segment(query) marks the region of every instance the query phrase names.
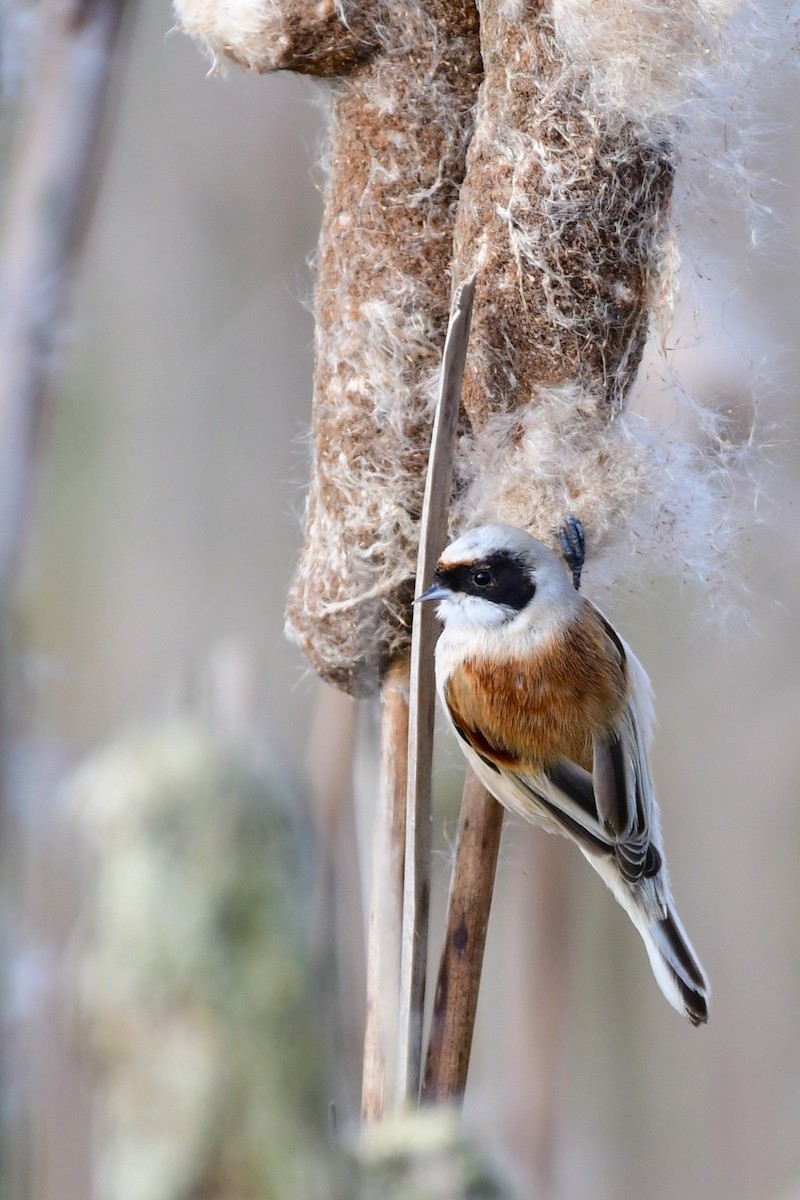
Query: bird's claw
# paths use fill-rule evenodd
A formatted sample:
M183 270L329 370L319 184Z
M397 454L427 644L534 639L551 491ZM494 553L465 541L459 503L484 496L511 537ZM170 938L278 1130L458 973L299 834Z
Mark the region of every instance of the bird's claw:
M579 519L569 514L565 520L565 525L558 531L564 559L572 574L573 584L577 591L580 586L581 576L585 558L585 538L583 526Z

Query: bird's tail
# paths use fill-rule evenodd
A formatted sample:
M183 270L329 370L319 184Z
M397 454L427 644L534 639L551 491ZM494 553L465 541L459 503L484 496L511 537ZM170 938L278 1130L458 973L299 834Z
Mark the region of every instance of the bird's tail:
M643 939L655 978L666 998L674 1008L696 1026L707 1022L710 990L706 975L681 923L673 904L665 870L660 871L657 877L642 879L635 887L623 880L615 861L610 857L596 855L584 850L585 856L605 882L628 915Z
M644 941L654 975L667 1000L695 1026L706 1023L708 1015L709 984L699 960L671 903L667 908L665 917L653 920L639 914L634 920Z

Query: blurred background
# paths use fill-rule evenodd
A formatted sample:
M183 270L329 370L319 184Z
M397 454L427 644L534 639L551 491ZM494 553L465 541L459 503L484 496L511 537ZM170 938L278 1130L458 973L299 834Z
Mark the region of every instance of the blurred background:
M168 5L140 0L116 69L115 120L65 343L62 384L50 428L20 585L9 663L12 689L2 888L5 908L4 1083L4 1200L156 1199L143 1184L123 1192L101 1177L103 1091L75 1010L82 930L97 876L64 784L82 761L128 733L211 701L300 798L313 794L321 753L332 754L356 720L359 833L343 829L350 881L359 879L353 840L367 846L370 798L375 786L375 716L322 693L282 633L284 597L300 541L312 374L311 270L320 212L318 171L323 118L314 87L293 77L210 76L197 48L170 30ZM800 1195L800 923L798 735L800 724L800 481L795 386L800 342L797 82L789 67L774 63L759 78L748 167L772 213L759 217L755 239L746 208L709 191L679 209L685 253L683 298L666 346L651 347L636 403L664 408L673 371L691 394L712 396L769 445L758 468L764 478L736 569L740 613L722 627L701 597L666 579L620 601L613 616L647 667L656 689L659 725L653 764L678 906L713 983L711 1024L693 1031L667 1006L654 983L638 937L576 853L509 818L504 835L467 1104L468 1121L525 1196L729 1200L789 1200ZM346 895L349 966L340 1006L349 1021L331 1077L341 1128L352 1129L357 1114L363 920L353 885ZM460 759L441 730L434 921L440 918L460 789ZM7 49L3 148L13 123L19 81ZM307 762L312 728L317 771ZM703 161L686 167L701 180Z

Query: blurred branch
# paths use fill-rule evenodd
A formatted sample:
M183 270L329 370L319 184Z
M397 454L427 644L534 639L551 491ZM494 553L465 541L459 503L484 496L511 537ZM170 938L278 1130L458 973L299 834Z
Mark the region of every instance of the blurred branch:
M6 601L28 522L37 448L47 413L48 399L60 364L58 354L69 297L69 287L97 190L100 128L105 110L113 56L125 0L48 0L40 14L41 43L26 102L20 117L16 149L10 169L5 218L0 245L0 575L0 603Z
M245 745L222 739L194 721L182 720L116 739L82 766L68 784L69 807L95 854L95 873L75 951L75 1013L99 1074L94 1094L104 1136L91 1191L117 1200L134 1195L160 1200L202 1196L206 1200L324 1200L354 1195L344 1157L329 1141L324 1045L326 990L320 987L313 956L312 873L303 801Z
M431 780L435 706L434 648L437 634L435 616L429 604L415 607L412 634L409 709L408 782L400 1005L400 1032L397 1087L399 1101L417 1103L420 1084L430 888L431 826ZM433 430L421 519L415 593L417 598L431 585L437 559L446 542L453 473L453 460L475 285L474 275L462 283L454 295L443 358L440 391Z
M36 12L38 41L26 98L21 109L5 189L5 209L0 237L0 654L5 647L4 620L28 526L36 465L49 399L60 364L59 356L72 276L97 190L98 136L107 101L110 73L123 10L123 0L45 0ZM2 820L3 878L7 887L10 867L16 857L18 830ZM9 769L5 710L0 721L0 739L3 743L0 796L5 787ZM20 1143L22 1132L16 1125L4 1140ZM7 700L7 686L0 682L0 704Z
M463 793L455 858L448 901L445 938L439 970L422 1094L426 1101L460 1101L466 1084L485 945L503 823L504 810L472 773L468 770Z

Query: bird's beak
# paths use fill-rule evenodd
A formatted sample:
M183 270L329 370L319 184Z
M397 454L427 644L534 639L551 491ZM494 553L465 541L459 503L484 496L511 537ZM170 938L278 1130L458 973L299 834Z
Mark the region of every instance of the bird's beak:
M420 603L424 601L429 601L443 599L451 595L451 589L439 583L434 582L428 589L415 599L414 603Z

